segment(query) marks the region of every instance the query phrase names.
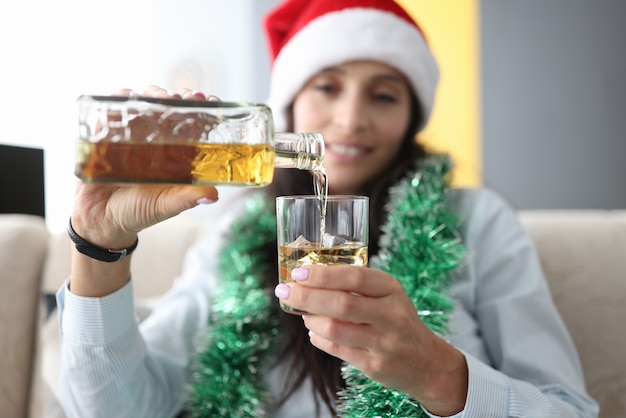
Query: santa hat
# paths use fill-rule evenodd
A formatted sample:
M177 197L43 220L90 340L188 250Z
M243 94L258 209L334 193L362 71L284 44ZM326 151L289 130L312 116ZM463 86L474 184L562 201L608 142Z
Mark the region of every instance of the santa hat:
M380 61L402 72L410 82L424 116L418 131L425 126L432 110L439 73L436 61L418 24L394 0L287 0L267 15L264 23L273 62L268 103L273 112L276 131L286 130L286 114L296 95L310 77L325 68L349 61L366 59Z

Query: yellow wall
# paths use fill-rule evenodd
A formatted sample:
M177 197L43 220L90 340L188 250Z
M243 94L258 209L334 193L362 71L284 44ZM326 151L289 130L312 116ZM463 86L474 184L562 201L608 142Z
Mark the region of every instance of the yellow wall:
M445 151L450 153L455 162L454 184L460 186L474 186L482 184L482 170L480 132L480 120L479 21L479 0L395 0L400 4L417 20L425 33L439 64L441 76L433 116L428 126L421 134L421 141L429 147L439 151Z

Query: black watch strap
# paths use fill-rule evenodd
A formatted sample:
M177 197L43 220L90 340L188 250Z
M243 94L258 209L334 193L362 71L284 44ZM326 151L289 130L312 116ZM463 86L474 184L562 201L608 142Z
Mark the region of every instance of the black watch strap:
M73 228L72 223L70 218L68 226L68 234L70 238L74 243L77 251L91 258L104 262L114 262L123 260L127 256L131 254L137 247L138 243L138 238L132 246L121 250L110 250L92 244L87 241L78 235Z

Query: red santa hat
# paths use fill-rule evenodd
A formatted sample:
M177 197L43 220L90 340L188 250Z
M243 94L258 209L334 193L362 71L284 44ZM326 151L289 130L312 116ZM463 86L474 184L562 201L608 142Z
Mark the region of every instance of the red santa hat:
M296 95L309 78L324 68L354 60L376 60L395 68L406 76L420 105L424 117L418 131L425 126L431 114L439 75L437 64L420 28L407 12L393 0L286 0L266 16L264 24L273 62L268 105L272 108L276 131L286 130L286 114Z

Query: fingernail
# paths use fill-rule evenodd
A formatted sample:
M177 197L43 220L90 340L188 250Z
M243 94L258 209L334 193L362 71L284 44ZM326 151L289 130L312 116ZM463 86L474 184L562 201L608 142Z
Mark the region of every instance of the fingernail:
M192 96L198 97L204 99L206 99L206 95L202 92L198 91L192 91Z
M135 91L130 91L129 93L129 97L131 97L135 98L140 97L140 94Z
M167 93L170 97L180 99L182 99L182 95L174 91L168 91Z
M217 96L211 95L207 98L208 101L213 102L219 102L221 101Z
M275 296L279 298L280 299L288 299L290 294L290 290L291 290L289 286L285 284L278 284L275 288Z
M196 203L200 205L211 204L216 202L216 200L209 199L209 198L204 197L197 200Z
M291 278L296 281L304 281L308 279L309 273L308 269L302 268L297 268L292 270L291 274Z

